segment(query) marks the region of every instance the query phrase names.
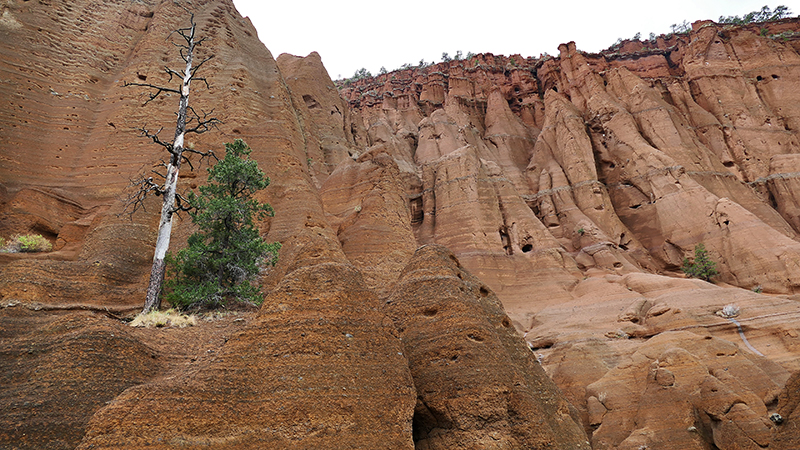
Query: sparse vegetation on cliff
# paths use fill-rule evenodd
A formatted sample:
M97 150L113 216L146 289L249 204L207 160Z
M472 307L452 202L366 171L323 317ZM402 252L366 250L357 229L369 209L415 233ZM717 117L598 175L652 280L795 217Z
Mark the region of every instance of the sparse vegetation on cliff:
M790 9L783 5L779 5L773 11L769 6L765 5L760 10L750 12L741 17L739 16L720 16L717 23L723 24L744 25L752 23L758 23L772 21L790 17L792 13ZM675 35L685 34L691 31L691 24L685 20L683 22L670 25L670 33L659 35L667 39ZM637 41L641 40L641 33L637 32L632 38L628 39L619 38L608 50L612 51L616 51L620 49L626 41ZM647 40L651 43L655 43L657 38L656 34L651 32ZM761 36L767 36L767 30L762 28L760 32ZM647 50L643 46L642 50Z
M365 68L361 68L355 72L353 76L349 78L343 78L339 75L340 78L334 81L336 85L340 87L349 85L356 81L366 78L370 78L374 75ZM443 52L442 55L441 62L446 62L468 60L478 55L469 51L465 58L462 51L458 50L452 58L448 52ZM426 61L422 57L416 66L410 63L402 64L400 67L391 71L406 70L414 68L421 69L435 65L437 63L430 61ZM377 74L378 76L386 74L390 72L382 65Z
M52 244L45 238L38 234L30 234L26 235L15 235L9 240L0 237L0 251L11 253L26 253L47 252L52 250Z
M674 24L670 25L671 33L672 34L685 34L691 31L691 25L688 21L684 20L682 23L678 24Z
M199 187L200 195L189 194L188 200L193 208L189 213L194 224L199 227L199 231L189 238L187 248L168 258L171 276L166 283L166 299L174 306L184 309L206 306L214 307L224 305L229 301L242 301L260 304L263 300L258 288L253 283L263 265L275 265L280 243L267 243L260 237L253 219L262 219L275 214L270 205L261 203L252 198L255 193L267 187L270 181L258 167L257 163L249 158L251 150L243 140L237 140L231 144L226 144L226 157L208 171L208 185Z
M355 81L365 78L369 78L373 76L366 68L362 68L356 71L355 71L353 76L344 80L343 83L346 85L350 84ZM385 68L380 68L385 72Z
M185 154L198 154L201 158L214 157L213 152L200 152L191 145L184 147L186 134L202 134L216 127L220 121L209 112L198 112L188 104L191 82L195 81L203 83L210 88L206 79L197 75L201 67L207 62L212 59L213 55L201 58L195 53L197 49L206 39L196 37L197 25L193 14L190 14L190 27L176 29L168 37L177 36L172 44L179 48L179 54L186 67L182 70L165 67L165 71L169 76L169 83L175 78L181 79L180 87L167 86L136 82L123 82L124 87L135 86L148 88L152 91L144 105L164 94L178 96L179 100L175 133L172 141L164 141L160 136L160 130L152 132L145 127L141 128L142 135L164 148L169 155L168 159L161 162L164 172L153 170L151 175L142 175L131 183L135 189L128 199L126 209L131 208L131 215L144 206L144 200L151 194L162 197L162 208L150 279L142 312L145 313L159 308L162 288L166 266L165 258L169 247L174 213L181 211L188 211L184 199L177 191L180 167L186 161L192 170L192 164Z
M705 281L710 281L711 278L719 273L715 268L716 264L715 262L709 259L707 251L702 243L696 245L694 251L695 255L694 260L690 262L688 258L684 259L681 269L687 276L701 279Z
M789 8L784 5L780 5L775 8L775 10L771 10L767 4L759 10L750 12L741 17L737 16L720 16L718 23L742 25L752 23L758 23L783 19L791 15Z

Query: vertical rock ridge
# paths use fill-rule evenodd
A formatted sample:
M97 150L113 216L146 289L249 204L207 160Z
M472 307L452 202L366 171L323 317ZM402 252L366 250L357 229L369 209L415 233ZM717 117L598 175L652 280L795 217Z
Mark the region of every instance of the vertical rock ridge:
M416 448L436 449L455 448L560 448L569 449L590 448L575 414L517 334L494 293L462 267L452 252L437 244L419 248L401 276L394 294L387 299L386 308L398 329L405 347L417 392L417 404L414 416L414 438Z

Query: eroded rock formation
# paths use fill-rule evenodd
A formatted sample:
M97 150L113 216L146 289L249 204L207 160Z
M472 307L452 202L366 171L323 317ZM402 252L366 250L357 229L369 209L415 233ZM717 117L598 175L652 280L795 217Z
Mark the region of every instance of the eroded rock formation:
M216 448L331 448L412 448L411 423L415 398L415 390L401 344L391 323L382 315L376 295L366 288L358 270L343 262L343 253L330 251L312 226L303 232L309 236L293 268L266 299L257 316L240 332L230 338L215 356L178 376L130 389L95 415L79 448L125 448L142 447L163 448L212 446Z
M203 69L212 89L193 86L191 104L222 119L219 131L190 139L191 146L218 149L235 138L244 138L273 185L258 195L278 212L258 226L267 240L283 243L278 265L263 274L264 307L204 331L131 331L113 318L141 307L151 259L157 207L119 218L128 179L158 167L158 150L138 135L140 127L169 129L176 106L169 95L146 105L143 91L122 86L123 81L166 83L162 68L179 60L164 37L187 21L181 4L146 0L139 2L5 2L0 23L0 97L7 100L0 110L0 236L41 232L56 248L45 254L0 254L0 372L7 376L0 393L4 415L0 443L25 448L156 446L379 448L526 447L584 448L587 435L593 448L793 448L797 421L795 391L800 351L800 183L798 19L740 27L697 22L690 33L628 43L600 54L585 54L572 43L561 45L559 57L479 56L335 85L318 55L273 57L228 0L205 0L189 4L205 38L201 51L215 56ZM684 278L678 267L703 242L720 273L713 284ZM182 172L181 187L189 190L202 181L202 170ZM175 247L181 247L191 231L186 220L174 230Z
M2 312L2 347L0 351L0 365L2 381L0 396L3 412L0 417L0 441L3 447L25 449L48 448L74 448L83 437L88 421L95 412L128 388L148 381L165 368L165 359L142 341L137 331L115 320L94 316L89 313L65 315L52 315L21 308L5 308Z
M589 448L589 443L581 432L577 414L544 373L534 356L519 338L496 296L486 286L464 269L452 253L444 247L431 245L421 247L404 270L395 291L387 300L387 312L393 319L402 338L417 391L417 400L414 418L414 441L419 449L492 448L522 449L527 448Z
M798 148L791 86L799 81L791 63L797 56L794 19L766 25L766 37L760 28L723 26L699 21L688 35L642 43L627 43L616 53L584 54L572 43L560 46L560 57L539 59L486 55L354 82L342 87L368 137L367 144L390 153L407 173L409 201L413 211L412 226L418 242L446 244L467 268L497 292L517 328L524 333L548 371L580 411L595 448L637 448L678 441L675 448L743 448L768 445L777 426L766 418L776 409L776 392L797 367L797 301L799 253L795 187ZM747 382L682 376L682 395L654 374L666 374L665 358L705 376L717 377L702 348L687 345L692 335L711 339L714 345L733 346L723 353L760 367ZM704 243L720 269L719 286L671 277L698 243ZM725 383L732 396L751 399L720 413L693 396L706 383ZM741 309L740 326L715 313L732 303ZM631 391L592 391L612 379ZM658 337L662 350L649 351L649 338ZM626 373L636 358L642 358L637 373Z

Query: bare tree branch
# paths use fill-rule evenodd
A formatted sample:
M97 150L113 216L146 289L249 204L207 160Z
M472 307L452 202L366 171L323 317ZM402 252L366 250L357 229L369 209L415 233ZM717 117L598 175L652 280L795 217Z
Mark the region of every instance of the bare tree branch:
M217 129L218 125L222 123L220 120L215 117L209 117L214 111L205 112L201 110L203 116L201 117L192 107L188 107L186 112L191 112L192 115L186 119L186 123L187 127L185 131L187 133L203 134L204 133L211 130L212 128ZM194 126L188 128L188 126L194 123Z
M203 82L206 86L207 89L210 89L210 86L208 82L205 77L191 77L192 81L196 81Z
M150 139L155 143L165 148L170 154L174 154L174 149L173 144L165 142L160 139L159 135L163 128L160 128L156 133L151 133L144 127L140 129L142 135Z
M174 213L184 212L188 212L196 208L191 204L190 200L185 197L181 194L176 194L176 205L174 209Z
M166 92L173 93L180 95L180 91L175 89L151 84L147 83L138 83L124 82L123 85L124 87L137 86L146 87L157 90L155 93L148 93L149 97L147 101L143 104L146 105L151 101L157 98L162 92Z
M206 80L203 78L199 78L195 77L196 72L201 68L203 64L210 60L215 56L212 55L205 58L191 70L192 81L193 80L201 80L199 79Z
M205 159L209 160L213 158L215 161L219 161L219 159L213 151L211 150L204 152L190 148L185 148L183 153L188 153L200 156L199 161L201 165ZM181 154L182 161L188 164L191 171L194 171L194 167L191 160L185 154Z
M132 218L133 214L139 210L146 211L145 199L151 195L159 196L163 195L165 191L165 187L153 181L153 177L149 177L139 176L139 178L133 179L131 181L130 187L135 188L127 197L124 203L123 211L117 216L121 216L127 213Z
M183 79L185 75L181 72L175 70L165 66L165 71L168 75L169 73L169 78L168 82L172 82L173 76L175 76L180 79Z

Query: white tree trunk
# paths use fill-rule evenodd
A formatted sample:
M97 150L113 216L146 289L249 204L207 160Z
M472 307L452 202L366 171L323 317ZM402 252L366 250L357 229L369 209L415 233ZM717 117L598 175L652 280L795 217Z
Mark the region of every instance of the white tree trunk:
M173 216L175 212L175 201L179 171L181 163L186 125L186 119L190 86L192 75L192 63L194 44L195 25L193 21L190 33L190 39L186 56L186 68L181 90L178 117L171 155L165 182L165 188L158 234L149 284L147 291L145 304L142 313L160 308L160 296L166 268L165 257L169 247Z

